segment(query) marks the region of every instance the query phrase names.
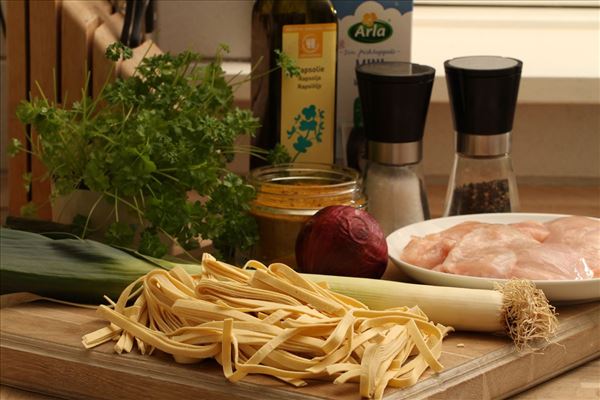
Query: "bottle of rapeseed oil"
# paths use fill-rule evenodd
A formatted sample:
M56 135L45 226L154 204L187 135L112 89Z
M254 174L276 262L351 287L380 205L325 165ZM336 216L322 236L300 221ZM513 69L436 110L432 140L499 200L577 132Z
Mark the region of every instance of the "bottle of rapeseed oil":
M279 142L286 147L294 162L312 162L333 163L334 155L337 52L337 17L330 0L256 0L252 15L252 63L254 67L251 88L251 99L254 115L260 119L262 126L257 132L252 144L270 150ZM274 50L280 50L293 59L300 70L300 77L290 77L280 71L268 74L269 70L276 67L277 58ZM261 166L261 159L252 158L251 167Z

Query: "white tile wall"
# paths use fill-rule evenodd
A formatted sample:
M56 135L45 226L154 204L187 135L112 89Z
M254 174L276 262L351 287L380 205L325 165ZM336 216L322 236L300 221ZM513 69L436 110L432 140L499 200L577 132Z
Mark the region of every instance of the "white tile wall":
M600 185L600 105L544 104L518 104L513 129L513 137L512 150L513 164L518 180L529 183L558 184L591 184ZM449 103L431 103L425 129L423 165L425 172L431 183L445 183L453 162L454 152L454 135Z
M163 51L178 52L185 50L193 50L209 57L213 56L219 44L224 43L230 47L230 52L226 57L235 60L246 60L250 58L250 47L251 13L254 0L158 0L157 5L157 20L155 36L157 42Z

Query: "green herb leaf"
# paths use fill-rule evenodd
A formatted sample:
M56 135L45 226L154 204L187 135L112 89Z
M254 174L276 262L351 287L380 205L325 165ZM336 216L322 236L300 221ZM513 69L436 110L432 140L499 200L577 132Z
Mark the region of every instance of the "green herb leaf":
M32 178L32 174L31 172L27 172L22 175L23 182L23 186L26 192L29 192L31 189Z
M126 224L122 222L113 222L109 227L106 233L106 238L108 243L113 245L120 246L128 246L132 244L135 234L135 230L133 226Z
M289 153L286 147L278 142L275 146L267 155L267 160L270 164L275 165L289 163L293 160Z
M281 68L283 73L284 73L289 77L300 77L300 69L292 58L285 53L277 49L275 50L276 58L276 65Z
M12 138L10 142L8 147L7 152L10 156L14 156L25 150L23 144L16 138Z
M37 216L38 208L33 202L28 202L20 208L20 213L23 217L32 218Z
M153 257L160 258L167 254L168 249L166 245L162 243L158 235L155 230L146 230L142 233L140 242L139 251L143 254L145 254Z
M124 60L132 58L133 54L132 49L126 46L121 42L115 42L108 46L105 52L105 57L110 60L115 62L122 58Z

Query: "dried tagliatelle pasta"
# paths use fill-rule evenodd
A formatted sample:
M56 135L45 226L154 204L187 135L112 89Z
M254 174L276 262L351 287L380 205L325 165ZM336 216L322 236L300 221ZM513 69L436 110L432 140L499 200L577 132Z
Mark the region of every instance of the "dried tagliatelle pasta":
M431 322L419 308L400 307L381 311L370 310L358 301L330 290L323 284L310 282L284 264L273 264L268 267L256 261L250 261L242 270L205 255L202 261L202 274L190 275L179 267L169 271L158 269L150 272L127 287L118 299L109 306L101 305L98 309L99 315L111 323L107 327L83 336L83 344L88 348L116 339L115 352L131 352L135 344L142 354L149 354L155 349L171 354L178 363L192 363L211 357L222 365L224 376L233 383L250 374L269 375L295 386L304 386L310 378L330 379L335 383L358 382L361 396L368 398L381 398L387 386L404 387L414 384L428 367L437 372L443 368L439 361L442 339L451 328Z

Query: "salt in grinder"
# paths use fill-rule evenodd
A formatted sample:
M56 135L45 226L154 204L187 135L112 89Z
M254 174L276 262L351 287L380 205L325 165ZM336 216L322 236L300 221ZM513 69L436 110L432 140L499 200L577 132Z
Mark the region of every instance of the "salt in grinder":
M379 223L386 235L401 227L429 218L429 211L421 167L422 153L422 142L426 117L429 105L435 70L429 66L403 62L384 62L361 65L357 67L356 72L362 109L363 121L368 150L368 160L364 178L369 211Z

